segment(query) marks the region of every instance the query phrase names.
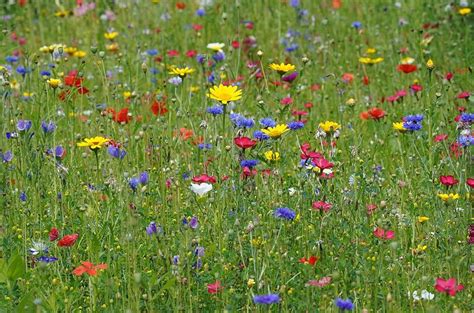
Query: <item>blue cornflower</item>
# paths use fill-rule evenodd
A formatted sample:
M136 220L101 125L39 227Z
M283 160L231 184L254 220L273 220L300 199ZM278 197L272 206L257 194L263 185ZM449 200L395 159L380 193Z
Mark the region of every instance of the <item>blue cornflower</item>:
M346 299L344 300L340 298L337 298L335 301L335 305L340 309L344 311L345 310L353 310L354 306L351 300L350 299Z
M254 303L257 304L269 304L278 303L280 300L280 298L278 294L269 294L265 295L255 295L253 298Z
M462 113L460 117L460 122L465 123L473 123L474 121L474 113Z
M21 132L26 131L27 131L31 128L32 124L32 122L28 120L19 120L17 123L17 130Z
M198 149L203 150L210 150L212 148L212 144L208 143L202 143L198 144Z
M138 186L140 182L138 178L134 177L129 180L129 184L130 188L134 191L136 191Z
M149 176L147 172L145 171L141 173L140 172L139 179L140 184L145 185L149 182Z
M14 132L6 132L6 139L11 139L18 138L18 133Z
M205 253L205 251L204 247L199 246L197 247L196 248L194 252L195 255L199 257L203 257Z
M240 163L241 167L244 168L246 167L251 168L255 167L259 162L258 160L249 159L247 160L242 160Z
M56 125L51 121L48 122L42 121L41 126L45 134L52 133L56 129Z
M146 233L150 236L151 236L158 233L158 228L155 222L153 221L151 222L150 222L148 226L146 228Z
M174 257L173 255L173 259L172 261L174 265L178 265L179 263L179 257L180 259L179 255L175 255Z
M421 123L424 117L422 114L418 114L416 115L409 115L403 118L403 127L408 130L413 131L417 131L423 128Z
M206 59L205 55L201 54L198 54L196 57L196 61L201 64L205 64L204 63Z
M0 156L3 162L6 163L10 162L13 158L13 153L9 150L4 153L0 152Z
M181 77L177 76L171 78L167 81L171 84L177 86L181 84L183 80L182 79Z
M263 118L259 120L260 125L261 125L265 128L271 127L275 127L277 125L276 122L276 121L269 117L265 118Z
M210 84L214 84L215 80L215 76L213 72L211 72L207 79Z
M21 192L19 197L20 201L25 202L26 202L27 198L26 194L25 192Z
M298 49L298 45L295 43L293 43L291 44L287 46L286 46L285 50L288 52L292 52Z
M270 137L264 133L260 130L258 130L253 133L254 138L262 141L264 140L268 140Z
M242 115L238 114L230 114L230 118L236 127L241 128L250 128L254 126L255 124L254 120L250 118L246 118Z
M224 52L222 51L218 51L212 55L212 59L213 57L214 61L219 62L225 60L225 56L226 57Z
M16 56L8 56L5 58L6 62L10 63L14 63L18 62L19 58Z
M50 263L54 262L58 260L59 259L55 257L45 256L41 256L36 260L38 261L46 263Z
M292 130L296 130L300 129L304 127L304 123L300 121L293 121L287 124L288 128Z
M198 8L200 9L196 10L196 15L200 17L204 16L205 14L205 9L203 8Z
M206 112L215 115L213 116L223 114L224 111L222 106L218 105L214 105L216 106L209 107L207 108Z
M458 137L457 141L461 146L466 147L474 145L474 136L470 135L465 135Z
M293 220L296 216L296 213L290 209L286 207L283 207L275 209L274 214L275 217L289 220Z
M47 77L51 76L51 72L47 70L42 70L40 73L41 76L47 76Z
M124 158L127 153L126 151L121 149L118 147L113 146L109 146L107 150L109 154L110 155L115 158L122 159Z
M295 8L299 6L300 5L300 1L298 0L291 0L290 2L290 6Z
M360 29L362 27L362 23L360 21L356 21L352 23L352 27L354 27L356 29Z
M28 69L23 66L21 66L21 65L17 67L16 72L22 76L24 77L28 72Z
M145 52L150 56L154 56L158 54L158 50L156 49L150 49Z

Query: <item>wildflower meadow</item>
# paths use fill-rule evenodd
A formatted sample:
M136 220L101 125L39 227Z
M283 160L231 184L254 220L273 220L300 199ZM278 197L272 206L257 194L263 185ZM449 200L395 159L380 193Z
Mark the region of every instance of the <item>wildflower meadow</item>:
M13 0L1 2L0 121L0 312L473 312L474 174L474 63L474 18L472 1L460 0L89 0L62 1Z

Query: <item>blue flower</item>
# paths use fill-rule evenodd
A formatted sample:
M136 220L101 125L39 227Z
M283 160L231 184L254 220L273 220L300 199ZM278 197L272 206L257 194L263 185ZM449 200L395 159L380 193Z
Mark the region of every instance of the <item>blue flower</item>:
M42 256L38 258L37 257L37 261L38 261L46 263L50 263L54 262L58 260L58 258L54 257L46 256Z
M271 127L275 127L276 125L276 121L269 117L265 118L260 119L259 123L265 128Z
M126 151L119 148L119 147L112 146L109 146L107 150L109 154L110 155L115 158L122 159L124 158L127 153Z
M289 220L293 220L296 216L296 213L290 209L286 207L283 207L275 209L274 214L275 217Z
M206 112L214 115L214 116L217 115L223 114L223 107L219 105L214 105L216 106L208 107L206 111L208 111Z
M241 128L250 128L254 126L255 124L254 120L250 118L246 118L242 115L238 114L230 114L230 118L236 127Z
M16 56L8 56L5 58L6 62L10 63L14 63L18 62L19 58Z
M150 56L154 56L158 54L158 50L156 49L150 49L145 52Z
M462 113L459 120L463 123L473 123L474 121L474 113Z
M461 146L465 147L474 145L474 136L468 135L459 136L457 141Z
M278 303L280 300L280 298L278 294L269 294L265 295L255 295L253 298L254 303L257 304L271 304Z
M254 138L262 141L267 140L270 138L270 137L261 131L259 130L258 130L253 133Z
M27 198L26 194L25 192L21 192L19 197L20 201L25 202L26 202Z
M4 153L1 153L0 151L0 156L3 162L6 163L10 162L13 158L13 153L9 150Z
M130 188L134 191L136 191L139 184L139 179L135 177L134 177L129 180L129 184Z
M142 185L146 185L149 181L149 176L147 172L145 171L141 173L139 177L139 181Z
M51 121L48 122L42 121L41 126L45 134L52 133L56 129L56 125Z
M215 53L212 56L212 58L215 60L213 61L219 62L225 60L225 53L223 51L219 51Z
M291 0L290 2L290 6L295 8L299 6L300 5L300 1L298 0Z
M189 224L189 225L192 229L196 229L198 226L198 221L197 217L193 216L190 221Z
M202 143L198 144L198 149L203 150L210 150L212 148L212 144L208 143Z
M242 160L240 163L240 164L242 168L246 167L251 168L255 167L259 162L258 160L248 159L250 160Z
M292 130L296 130L300 129L304 127L304 123L300 121L293 121L287 124L288 128Z
M340 298L337 298L335 301L335 305L340 309L344 311L345 310L353 310L354 306L351 300L350 299L346 299L344 300Z
M156 224L153 220L146 228L146 233L150 236L154 235L152 234L156 234L158 233L158 229Z
M201 64L205 64L204 63L206 59L205 55L199 54L196 57L196 61Z
M21 132L26 131L27 131L31 128L32 124L32 122L28 120L19 120L17 123L17 130Z
M28 72L28 69L23 66L18 66L16 70L18 74L19 74L24 77Z
M198 8L200 9L196 10L196 15L200 17L204 16L205 15L205 11L204 8Z
M354 27L356 29L360 29L362 27L362 23L360 21L356 21L352 23L352 27Z
M42 70L40 73L41 76L47 76L47 77L51 76L51 72L47 70Z
M403 118L403 127L408 130L413 131L417 131L423 128L421 123L424 117L422 114L418 114L416 115L409 115Z
M205 251L204 247L199 246L197 247L196 248L194 252L195 255L199 257L203 257L205 252Z

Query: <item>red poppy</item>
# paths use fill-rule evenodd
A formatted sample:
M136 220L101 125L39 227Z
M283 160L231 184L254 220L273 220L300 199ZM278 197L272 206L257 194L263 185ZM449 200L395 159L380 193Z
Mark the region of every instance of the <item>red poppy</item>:
M468 99L470 97L470 93L468 91L464 91L460 93L457 96L458 99Z
M370 118L377 120L383 118L386 114L387 113L383 110L379 108L375 107L366 112L370 115Z
M353 79L354 79L354 75L351 73L344 73L342 76L342 81L346 83L352 83Z
M167 50L167 55L170 57L175 57L179 56L179 52L176 50L169 50L168 52Z
M162 116L166 114L168 111L168 109L166 107L166 98L164 98L160 101L156 100L152 103L151 109L152 113L156 116L158 115Z
M446 176L440 176L439 181L440 179L441 184L442 184L449 187L456 185L459 181L460 180L455 179L454 176L450 175Z
M445 75L445 79L449 82L450 82L454 75L452 74L454 73L449 72Z
M197 54L197 51L195 50L189 50L186 52L186 56L190 58L194 58Z
M75 269L74 269L72 273L77 276L80 276L86 273L90 276L95 276L98 274L98 270L104 270L108 268L108 264L103 263L96 265L90 262L84 261L84 262Z
M474 178L467 178L466 183L469 187L474 188Z
M199 24L193 24L192 26L193 30L195 30L197 32L201 31L203 28L203 26Z
M318 260L319 258L315 256L311 256L308 258L304 257L299 259L299 262L304 264L308 264L312 266L314 266Z
M179 135L182 140L186 140L190 138L194 135L193 131L191 129L181 128L180 127L179 134Z
M414 84L410 86L410 89L414 92L416 93L422 91L423 89L424 88L420 85L418 84Z
M437 278L436 280L435 289L439 292L448 294L451 296L455 296L457 292L463 290L465 286L456 283L456 279L455 278L451 278L447 280L445 280L441 278Z
M398 64L397 70L402 72L406 74L411 73L417 70L417 66L413 64L400 64L399 66Z
M217 293L222 289L221 283L222 282L218 281L213 282L215 283L209 284L207 286L208 293L212 294L216 294Z
M313 159L314 164L319 168L322 170L327 169L329 169L333 167L335 165L324 158L322 156L321 158Z
M216 183L216 179L214 176L210 176L206 174L201 174L203 175L193 177L192 180L195 183L212 183L210 184Z
M70 247L74 245L79 236L78 234L69 234L71 235L66 235L59 240L58 242L58 246L61 247Z
M242 171L242 178L252 177L256 175L257 174L257 170L256 169L252 169L248 167L244 167Z
M50 241L54 241L59 237L59 233L57 229L58 228L52 228L49 233L49 239Z
M234 140L235 145L242 149L246 149L251 148L257 144L257 141L253 140L248 137L235 137Z
M364 76L363 79L363 83L364 85L368 85L370 83L369 78L368 76Z
M183 2L177 2L176 4L176 8L179 10L184 10L186 8L186 4Z
M128 108L123 108L117 113L114 112L113 119L114 121L121 124L123 123L127 123L132 119L131 116L128 115Z
M235 40L233 42L232 40L231 46L235 49L236 49L240 48L240 44L239 41Z

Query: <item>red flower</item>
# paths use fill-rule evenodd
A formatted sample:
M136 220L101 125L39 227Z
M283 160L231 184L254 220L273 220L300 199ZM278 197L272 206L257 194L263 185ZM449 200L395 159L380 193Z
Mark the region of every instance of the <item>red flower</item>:
M151 109L152 113L156 116L158 115L162 116L166 114L168 111L168 109L166 107L165 99L164 99L160 101L156 100L152 103Z
M378 238L388 240L392 239L396 236L395 235L394 231L390 230L385 231L385 230L379 227L377 227L373 232L374 235Z
M216 294L217 293L222 289L221 283L220 281L216 281L212 284L208 284L207 287L208 293L212 294Z
M379 108L375 107L366 112L369 114L370 118L377 120L383 118L386 114L387 113L383 110Z
M231 46L235 49L236 49L240 48L240 44L239 41L235 40L233 42L232 40Z
M332 205L333 204L322 201L312 202L312 208L318 210L323 210L324 212L328 212L332 207Z
M97 269L98 270L104 270L108 268L108 265L104 263L96 265L90 262L85 261L75 269L74 269L72 273L77 276L80 276L86 273L91 276L96 276L98 273Z
M179 56L179 52L176 50L169 50L168 52L167 50L167 55L170 57L175 57Z
M459 181L460 180L455 179L454 176L450 175L448 176L440 176L439 181L440 179L441 184L442 184L449 187L456 185Z
M194 58L197 54L197 51L195 50L190 50L186 52L186 56L190 58Z
M332 280L331 277L327 276L328 277L324 277L318 280L311 280L306 283L306 286L310 286L323 287L329 284L330 284L331 280Z
M49 233L49 239L50 241L54 241L59 237L59 233L57 229L58 228L52 228Z
M179 10L184 10L186 8L186 4L183 2L177 2L176 4L176 8Z
M452 74L454 73L448 72L445 77L445 79L449 82L450 82L454 75Z
M329 169L333 167L335 165L324 158L322 156L321 158L313 159L314 164L319 168L322 170L327 169Z
M449 137L448 136L447 134L438 134L440 135L436 135L434 139L435 142L440 142L445 140Z
M203 26L199 24L193 24L192 26L193 30L195 30L197 32L201 31L203 28Z
M363 83L364 85L368 85L370 83L369 78L368 76L364 76L363 79Z
M377 209L377 205L375 204L368 204L366 208L367 208L367 214L370 215Z
M78 234L69 234L71 235L66 235L58 241L58 246L61 247L70 247L74 245L79 236Z
M421 85L417 84L414 84L410 86L411 90L416 93L417 92L419 92L423 90L423 87Z
M469 187L474 188L474 178L467 178L466 183Z
M455 278L451 278L447 280L445 280L441 278L437 278L436 280L435 289L439 292L448 294L451 296L455 296L457 292L463 290L465 286L461 285L458 285Z
M412 64L400 64L399 66L398 64L397 70L402 72L406 74L413 72L417 70L417 66Z
M352 83L354 76L352 73L344 73L342 76L342 80L344 83L348 83L348 84Z
M123 123L127 123L132 119L128 114L128 108L123 108L117 113L114 112L113 119L114 121L121 124Z
M191 129L181 128L180 128L179 132L179 136L182 140L186 140L190 138L194 135L193 131Z
M214 176L210 176L206 174L201 174L203 175L193 177L192 180L193 182L198 183L212 183L210 184L216 183L216 179Z
M314 266L318 260L319 258L315 256L311 256L308 258L304 257L299 259L299 262L303 264L308 264L312 266Z
M257 141L253 140L248 137L235 137L234 140L235 145L242 149L246 149L251 148L257 144Z
M457 95L458 100L459 99L468 99L470 97L470 93L468 91L465 91L460 93Z

